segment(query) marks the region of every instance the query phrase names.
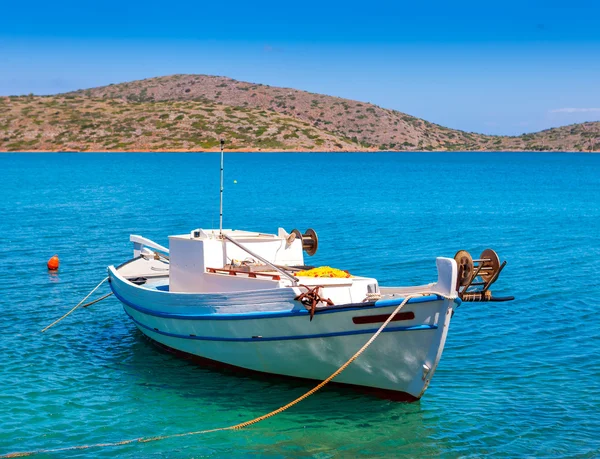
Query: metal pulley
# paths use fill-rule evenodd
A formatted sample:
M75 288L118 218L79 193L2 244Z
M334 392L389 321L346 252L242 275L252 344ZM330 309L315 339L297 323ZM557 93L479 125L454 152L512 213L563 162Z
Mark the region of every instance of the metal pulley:
M500 262L499 258L497 254L494 250L490 249L486 249L481 253L479 261L482 265L479 275L485 282L495 281L496 273L500 274L499 273L500 267Z
M492 297L489 287L496 281L506 262L501 263L497 254L493 249L485 249L478 259L473 259L469 252L462 250L458 251L454 258L457 264L458 272L456 288L460 298L464 301L506 301L514 299L513 297L497 298ZM474 290L468 290L472 287L478 287ZM481 280L476 281L477 277Z
M474 263L472 258L470 254L465 250L460 250L455 254L454 258L457 264L458 270L458 286L465 286L469 284L471 280L474 269Z
M291 231L290 236L295 235L294 239L299 238L302 242L302 247L305 252L310 256L314 255L318 248L318 238L317 234L314 229L308 228L304 234L301 234L299 230L295 229Z

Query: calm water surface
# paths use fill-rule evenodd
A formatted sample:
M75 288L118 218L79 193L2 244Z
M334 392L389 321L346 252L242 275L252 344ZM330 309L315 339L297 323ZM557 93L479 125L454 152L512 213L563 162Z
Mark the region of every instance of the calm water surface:
M491 246L509 263L493 291L498 295L516 295L514 303L464 304L455 313L442 361L428 391L420 402L400 405L337 388L325 389L281 415L241 432L224 432L121 447L58 453L51 457L209 457L242 457L301 458L422 456L434 457L597 457L600 453L600 326L597 319L600 306L600 156L569 154L228 154L226 158L225 227L275 232L278 227L318 230L321 248L309 263L326 264L379 278L382 284L421 284L435 280L435 257L466 249L476 255ZM131 257L130 233L141 234L166 245L168 234L185 233L196 227L218 227L218 154L53 154L35 155L1 154L2 188L0 195L0 324L0 453L104 442L227 426L265 413L303 394L312 384L235 376L201 367L159 351L129 321L114 298L77 312L44 335L38 331L72 307L106 275L105 267ZM57 252L62 266L57 276L46 272L45 261Z

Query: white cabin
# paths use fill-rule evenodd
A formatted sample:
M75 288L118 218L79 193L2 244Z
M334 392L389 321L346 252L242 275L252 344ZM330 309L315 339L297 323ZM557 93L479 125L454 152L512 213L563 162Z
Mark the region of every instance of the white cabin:
M248 260L260 263L257 259L231 242L220 237L219 230L208 230L196 229L186 235L169 236L170 261L170 292L215 292L269 288L277 288L282 278L268 265L263 265L263 272L273 273L273 276L261 276L250 277L244 272L232 279L224 272L209 272L209 269L222 269L229 265ZM299 238L288 243L289 234L280 228L277 235L234 230L223 230L223 234L233 238L251 251L276 265L287 266L304 266L302 242Z
M160 277L168 276L168 290L172 293L225 293L294 287L300 284L310 286L321 285L323 294L330 298L337 304L355 303L364 301L369 293L378 293L379 289L376 279L363 277L331 278L296 277L277 270L253 256L257 255L277 267L287 268L294 267L303 267L305 263L302 240L279 228L277 235L236 230L223 230L222 235L233 239L235 243L221 236L219 230L195 229L188 234L169 236L169 245L168 249L139 236L132 235L131 239L134 244L134 256L146 257L150 272L133 272L124 267L123 272L129 277L133 276ZM152 259L154 252L148 248L154 248L169 254L167 266ZM161 276L160 266L168 267ZM234 244L242 244L248 251ZM152 282L148 286L156 284Z

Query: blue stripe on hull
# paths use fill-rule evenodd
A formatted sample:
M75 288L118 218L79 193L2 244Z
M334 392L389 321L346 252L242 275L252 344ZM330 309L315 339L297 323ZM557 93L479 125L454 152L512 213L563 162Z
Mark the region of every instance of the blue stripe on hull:
M304 309L294 310L245 313L231 314L207 314L199 315L172 313L157 311L134 304L124 298L115 291L111 283L111 288L115 296L123 303L135 310L151 316L174 319L193 320L245 320L304 316L310 313ZM379 308L399 305L405 298L397 298L399 299L381 300L372 306L352 307L336 307L326 308L317 310L315 314L325 314L348 311L361 311ZM444 298L434 294L410 299L407 304L423 303L441 300Z
M213 337L204 336L184 335L161 331L157 329L148 326L140 322L134 318L126 311L131 320L139 326L156 333L166 336L184 339L196 340L213 341L242 342L254 342L275 341L296 340L322 338L364 334L374 334L379 328L355 330L340 332L327 333L308 335L300 335L253 338L235 338ZM387 327L382 331L383 333L390 332L417 331L434 330L439 327L436 325L429 325L423 324L421 325L398 327Z

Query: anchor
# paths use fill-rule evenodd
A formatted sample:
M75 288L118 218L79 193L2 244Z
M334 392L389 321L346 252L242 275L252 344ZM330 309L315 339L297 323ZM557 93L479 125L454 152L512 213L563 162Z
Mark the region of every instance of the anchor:
M330 299L321 297L319 291L324 286L316 286L313 288L301 284L298 286L307 289L307 291L302 293L295 298L295 300L299 301L309 310L310 316L310 321L312 321L314 316L317 305L322 302L329 306L335 305Z

